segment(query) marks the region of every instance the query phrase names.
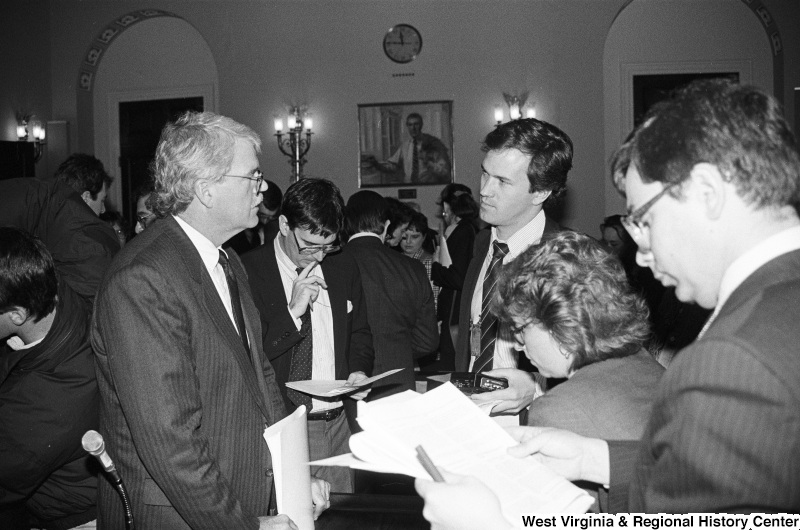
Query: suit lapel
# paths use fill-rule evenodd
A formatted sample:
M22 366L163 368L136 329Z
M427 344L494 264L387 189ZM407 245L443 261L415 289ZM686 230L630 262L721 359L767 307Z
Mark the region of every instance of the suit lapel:
M769 286L796 279L800 270L800 250L796 250L777 257L765 264L748 277L740 286L736 288L720 310L719 314L708 328L709 333L714 327L714 323L724 319L728 315L733 313L736 309L749 300L760 295Z
M268 412L264 398L264 394L257 378L254 367L242 343L239 335L201 258L197 249L183 230L171 216L164 219L168 226L177 249L184 260L186 269L199 285L199 288L203 294L200 299L204 309L210 317L218 332L226 341L232 354L241 370L243 378L257 405L266 419L271 421L271 416ZM253 321L251 311L246 311L247 304L243 303L243 309L249 333L251 344L260 339L254 334ZM234 270L240 292L247 290L247 297L249 301L249 285L243 281L239 263L237 258Z
M479 232L476 236L473 255L466 274L461 299L459 319L459 326L461 330L458 337L455 365L456 371L464 371L468 369L470 360L469 341L469 327L471 323L470 316L470 310L480 271L489 249L489 242L491 238L489 228Z

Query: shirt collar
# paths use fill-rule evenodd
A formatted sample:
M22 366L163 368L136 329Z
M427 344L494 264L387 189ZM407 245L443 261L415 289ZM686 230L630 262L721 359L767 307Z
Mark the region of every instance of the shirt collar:
M721 308L733 292L751 275L763 265L782 255L800 248L800 224L775 234L756 245L740 256L730 265L723 275L720 285L718 300L716 307Z
M15 335L6 340L6 344L12 349L16 351L27 349L29 349L37 345L43 341L45 337L39 339L28 344L25 344L21 338Z
M198 251L203 262L209 273L214 269L219 261L219 252L221 248L214 245L209 239L181 218L178 216L173 216L179 225L184 231Z
M541 240L544 230L546 217L542 209L534 218L516 232L504 242L508 245L509 251L504 261L505 262L512 260L521 253L533 244L537 243ZM491 239L490 244L496 241L502 241L497 238L496 227L491 227Z
M353 235L348 239L351 240L351 241L358 238L365 237L374 237L380 240L382 240L381 236L372 232L360 232Z

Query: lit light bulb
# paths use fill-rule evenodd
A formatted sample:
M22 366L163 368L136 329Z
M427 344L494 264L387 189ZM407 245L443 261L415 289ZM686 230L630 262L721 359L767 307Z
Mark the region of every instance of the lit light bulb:
M503 112L501 107L495 107L494 114L495 121L499 124L502 123L503 119Z

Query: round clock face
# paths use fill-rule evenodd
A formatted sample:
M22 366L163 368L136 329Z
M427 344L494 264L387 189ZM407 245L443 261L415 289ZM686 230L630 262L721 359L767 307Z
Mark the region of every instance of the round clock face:
M389 29L384 38L383 43L384 53L393 61L399 63L408 63L415 59L420 53L422 46L422 39L418 30L410 25L404 24L399 24Z

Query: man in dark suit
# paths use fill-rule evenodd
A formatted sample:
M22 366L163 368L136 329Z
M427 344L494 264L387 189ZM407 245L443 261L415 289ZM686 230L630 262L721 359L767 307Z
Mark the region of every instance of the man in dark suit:
M219 246L237 232L254 225L263 181L258 165L259 137L249 128L230 119L210 113L187 113L164 128L155 156L154 212L162 218L133 240L113 262L97 296L92 331L102 403L100 431L128 489L136 524L141 528L196 529L245 528L296 528L287 516L267 517L272 481L270 453L262 435L265 427L283 418L285 411L272 368L260 346L260 324L240 261L234 252L225 253ZM99 497L99 527L123 528L124 510L109 482L102 479ZM327 503L326 484L312 480L312 496L319 512Z
M372 374L374 355L360 275L356 266L349 257L340 255L326 256L339 250L337 238L342 227L344 203L337 187L329 180L304 178L287 188L281 208L279 234L273 241L247 253L243 259L261 321L263 348L275 371L286 406L290 411L303 404L307 407L310 454L311 461L349 452L350 431L355 428L355 400L364 399L367 391L360 391L342 399L322 400L285 388L286 381L346 379L348 384L355 384ZM352 473L347 467L312 467L312 475L329 480L333 491L352 492Z
M540 458L571 479L586 479L610 485L610 508L627 512L780 512L797 513L800 509L800 460L797 453L800 436L800 326L800 221L796 208L800 201L800 153L777 100L759 89L718 81L696 82L654 109L616 156L613 171L616 186L626 194L629 213L623 222L639 247L636 261L651 268L664 286L674 286L678 299L715 310L698 339L675 356L658 387L649 423L640 444L587 439L564 431L526 431L520 453L538 452Z
M535 397L543 393L546 380L537 373L517 370L519 356L510 326L500 324L489 310L496 275L501 265L508 263L530 246L539 242L543 235L559 230L558 224L545 216L543 208L547 201L555 201L565 192L567 175L572 165L572 142L564 132L551 124L532 118L511 121L497 127L485 137L483 144L485 155L482 167L480 198L480 218L491 226L477 234L472 258L464 280L460 306L458 342L456 346L455 371L486 372L509 379L509 389L473 395L476 402L502 400L492 412L518 412L527 407Z
M385 199L375 191L362 190L351 196L345 209L345 228L350 237L343 251L343 255L351 257L361 275L375 351L375 374L402 367L402 371L374 383L368 399L373 400L407 390L415 390L414 360L435 351L438 345L438 332L432 290L422 263L392 250L383 244L389 224L389 208Z

